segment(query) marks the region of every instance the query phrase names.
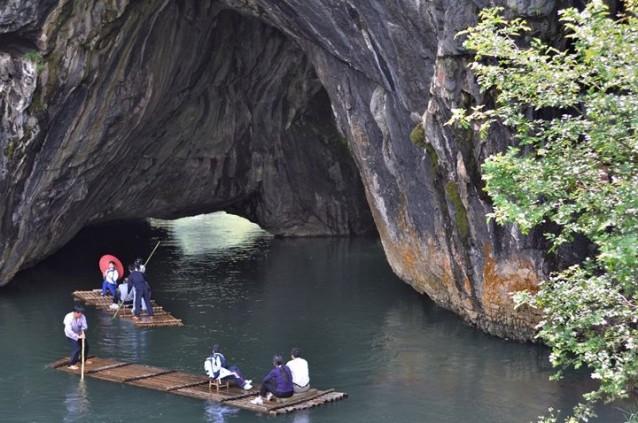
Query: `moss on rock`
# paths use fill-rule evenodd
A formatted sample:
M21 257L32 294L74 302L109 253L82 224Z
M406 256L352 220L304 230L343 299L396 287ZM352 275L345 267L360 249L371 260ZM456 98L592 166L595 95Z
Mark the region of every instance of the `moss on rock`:
M467 216L467 211L461 199L458 187L456 183L450 180L445 186L446 197L453 206L455 211L455 222L457 230L462 240L462 241L466 246L469 242L469 224Z
M426 148L427 142L425 136L425 131L422 125L421 124L417 124L411 132L409 136L411 141L416 145L422 148Z

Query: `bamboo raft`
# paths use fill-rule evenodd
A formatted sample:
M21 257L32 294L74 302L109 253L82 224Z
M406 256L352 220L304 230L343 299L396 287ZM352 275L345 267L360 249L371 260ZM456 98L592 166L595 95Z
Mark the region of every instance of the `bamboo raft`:
M154 300L151 300L151 305L153 308L154 316L141 315L139 320L133 320L132 306L126 304L121 306L117 314L119 318L131 320L136 326L145 328L154 327L183 326L181 319L177 319L161 307L156 304ZM76 299L82 301L88 305L92 305L99 309L105 310L115 315L115 310L109 309L109 307L112 303L112 296L102 296L100 288L88 291L73 291L72 296Z
M335 389L323 390L311 389L303 393L295 394L289 398L278 398L274 401L264 401L264 405L256 405L249 402L258 395L259 388L255 387L249 391L245 391L233 385L226 389L217 390L210 387L208 377L179 371L119 361L112 359L90 356L85 364L85 375L98 379L165 392L176 394L202 400L208 400L251 411L271 415L279 415L313 407L347 398L347 394L333 391ZM74 370L67 367L68 357L49 364L51 368L73 374L80 375L80 369Z

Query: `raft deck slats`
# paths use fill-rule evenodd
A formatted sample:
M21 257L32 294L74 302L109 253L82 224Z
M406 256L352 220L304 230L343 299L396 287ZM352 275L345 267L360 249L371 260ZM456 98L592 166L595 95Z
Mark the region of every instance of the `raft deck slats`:
M274 401L265 401L260 405L250 403L254 396L250 396L237 400L226 401L223 403L261 413L267 413L271 415L285 414L298 409L310 408L321 404L320 398L326 394L332 393L335 390L321 391L315 389L311 389L303 393L296 394L289 398L278 398Z
M295 411L300 410L316 407L327 403L336 401L347 398L347 394L339 392L331 392L319 395L307 401L302 402L298 402L292 405L284 405L271 410L269 412L270 415L274 415L287 414Z
M150 301L153 308L154 316L142 315L139 320L133 320L132 306L128 305L123 305L117 312L117 316L122 319L127 319L131 321L137 326L143 328L159 327L178 326L183 326L181 319L177 319L159 305L153 300ZM99 309L105 310L115 315L117 311L109 308L112 303L112 297L108 296L102 296L100 288L88 291L73 291L72 296L76 299L82 301L88 305L94 306Z
M201 376L173 371L172 373L136 381L130 384L137 386L162 391L169 391L191 386L193 386L208 383L208 379Z
M206 378L205 383L172 390L170 392L176 394L199 399L212 401L221 403L230 400L242 398L249 396L253 398L258 394L258 391L254 389L250 391L244 391L233 385L231 385L229 391L221 391L218 393L214 388L209 390L208 381Z
M133 315L133 311L132 306L127 305L123 305L120 309L118 316L123 317L132 317ZM154 315L171 315L166 311L160 306L155 306L153 307ZM109 311L113 311L114 310L108 309Z
M125 383L134 382L144 379L157 377L172 373L176 373L175 372L174 370L164 370L159 372L146 374L141 376L136 376L126 379L125 379L121 382Z
M128 385L166 392L203 400L213 401L256 412L274 415L284 414L347 398L347 394L333 391L333 389L322 391L313 388L303 393L296 394L289 398L281 398L272 402L268 401L261 405L255 405L250 402L258 393L258 386L249 391L244 391L231 384L229 391L217 391L209 388L208 378L200 375L171 370L91 356L91 364L85 363L85 374L94 378L114 382L118 382ZM51 363L49 367L62 371L79 375L80 369L75 370L67 368L68 357Z
M95 368L90 369L92 370L87 370L86 373L92 373L116 368L130 365L132 363L125 363L119 362L117 363L112 364L108 365L105 365L101 367Z
M234 400L240 399L248 397L252 398L256 397L255 392L249 392L244 393L231 397L226 397L220 400L220 402L224 402Z
M58 369L59 367L66 366L69 360L69 356L64 358L60 359L48 364L47 367L55 369ZM96 357L93 355L89 355L88 357L87 355L87 360L92 360Z
M309 396L301 396L300 399L287 401L284 405L283 401L282 404L270 408L270 411L284 407L297 405L299 403L317 398L317 397L322 395L325 393L330 393L334 391L334 389L329 389L331 390L324 391L320 393L315 392L312 396L308 397Z
M153 367L144 366L136 364L132 364L121 368L114 368L94 373L88 373L93 377L114 382L117 382L129 384L133 384L138 379L142 379L146 377L150 377L164 371L164 369Z

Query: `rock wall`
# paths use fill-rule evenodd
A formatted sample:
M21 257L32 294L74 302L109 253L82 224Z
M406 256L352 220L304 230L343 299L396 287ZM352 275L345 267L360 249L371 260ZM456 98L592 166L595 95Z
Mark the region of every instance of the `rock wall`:
M253 19L248 19L215 3L200 8L199 2L59 2L43 20L41 32L35 40L13 33L15 48L4 54L3 78L2 163L1 193L8 201L0 206L3 260L0 269L3 283L16 271L58 249L86 224L109 220L154 217L168 218L223 209L246 216L279 235L349 235L369 231L374 227L345 138L334 128L329 98L301 49L273 28ZM41 68L36 90L37 68Z
M195 0L129 1L125 0L47 1L11 1L0 14L0 131L2 151L0 166L1 261L0 283L5 283L16 271L45 257L68 241L82 226L100 221L146 217L171 217L223 209L249 218L274 233L284 235L349 235L369 231L373 218L391 266L404 281L482 329L499 336L530 340L538 317L529 310L514 310L510 292L535 288L549 268L538 236L523 237L513 228L501 228L485 221L491 205L482 190L479 167L486 155L507 145L508 134L481 145L473 134L445 126L451 108L470 104L481 96L466 68L469 57L454 34L475 22L478 10L489 2L465 0L369 2L350 0L233 0L202 2ZM555 9L566 4L535 0L502 2L514 13L532 18L539 30L550 37L555 30Z

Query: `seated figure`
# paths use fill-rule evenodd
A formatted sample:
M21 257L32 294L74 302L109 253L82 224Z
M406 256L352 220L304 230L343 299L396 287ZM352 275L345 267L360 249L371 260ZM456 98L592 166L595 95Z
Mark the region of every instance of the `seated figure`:
M287 362L286 366L291 370L293 386L295 394L308 391L310 387L309 367L307 361L302 357L300 348L296 347L291 350L291 360Z
M131 304L134 300L134 293L133 289L129 289L128 279L124 279L123 283L122 283L118 286L119 294L121 301L126 304Z
M134 288L128 283L128 279L125 278L123 283L118 286L119 297L123 304L132 305L134 310L135 305L134 302L136 293ZM147 305L144 299L142 297L141 302L141 307L143 311L147 311Z
M204 365L205 371L210 378L214 378L220 381L227 378L231 380L240 388L244 390L248 390L252 389L251 380L246 380L238 366L234 365L229 366L224 356L221 352L221 348L218 344L214 344L212 351L212 355L206 358Z
M294 393L293 379L291 371L289 367L283 364L283 359L281 355L275 354L273 358L273 369L263 378L259 396L249 402L253 404L262 405L264 398L271 401L274 397L281 398L290 398Z

